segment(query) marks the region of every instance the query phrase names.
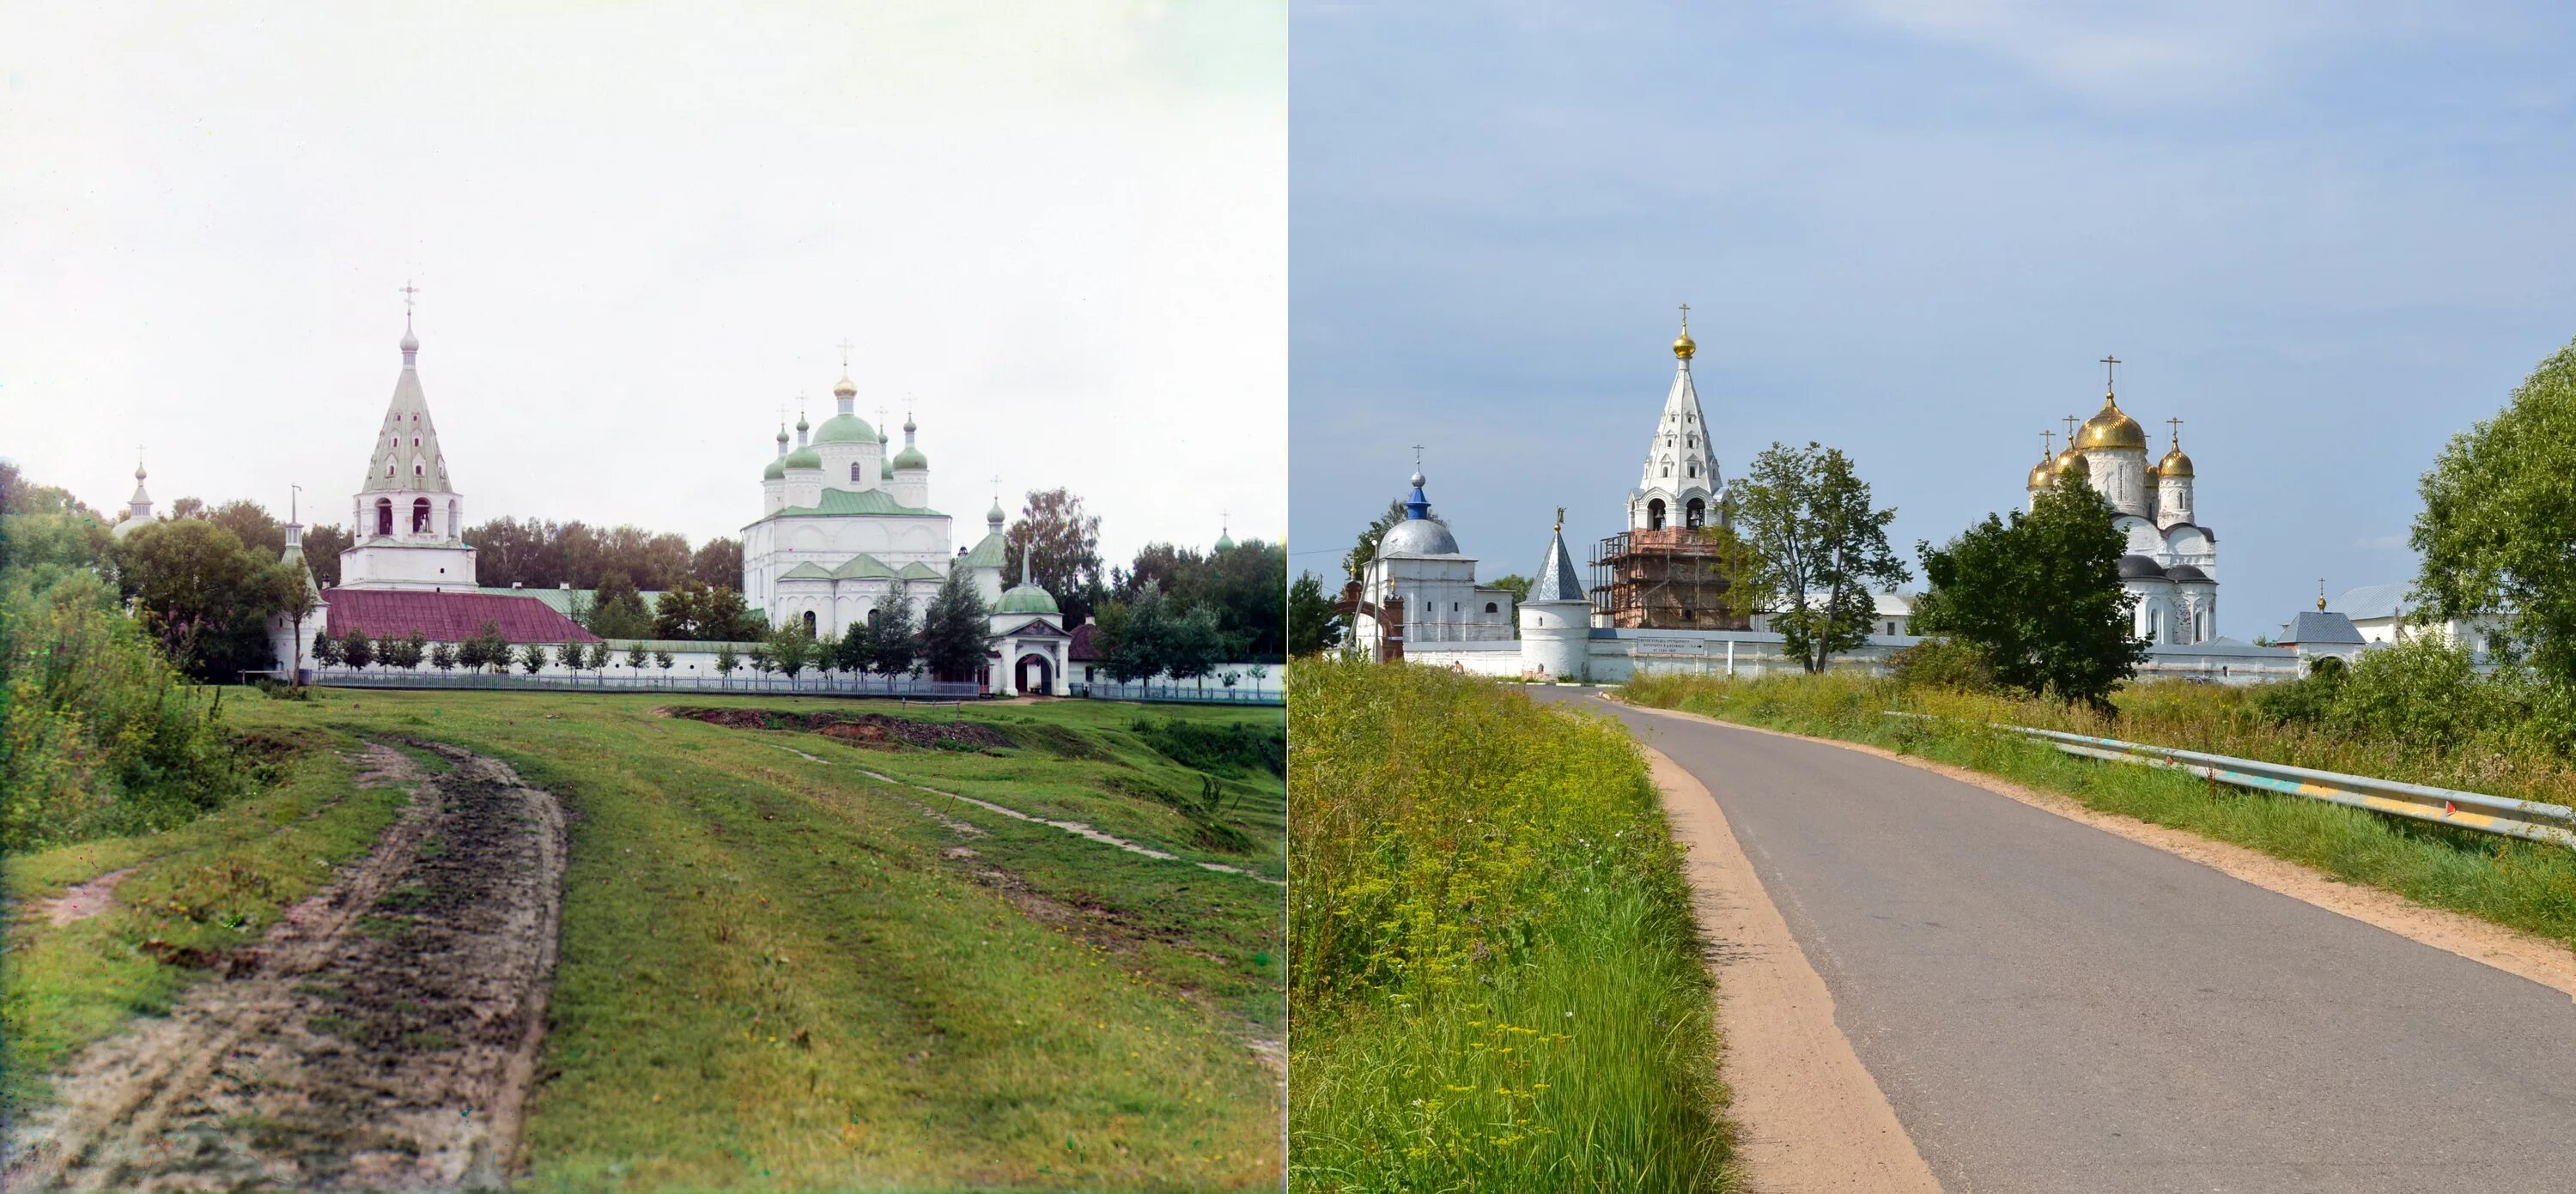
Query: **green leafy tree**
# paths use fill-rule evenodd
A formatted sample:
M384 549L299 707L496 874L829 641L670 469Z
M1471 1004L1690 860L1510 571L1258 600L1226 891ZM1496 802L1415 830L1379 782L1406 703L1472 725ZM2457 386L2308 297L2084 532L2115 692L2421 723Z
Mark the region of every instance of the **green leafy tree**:
M434 644L430 649L429 660L432 666L443 673L451 671L459 663L458 650L455 645L443 641Z
M631 669L640 671L646 664L648 652L642 641L637 641L631 644L625 655L626 666Z
M308 526L302 537L301 551L315 582L324 587L336 586L340 579L340 553L353 545L353 538L348 531L335 524Z
M1084 513L1082 499L1063 488L1028 492L1020 518L1007 529L1003 576L1020 576L1021 557L1028 554L1032 581L1056 598L1066 625L1077 625L1093 613L1103 593L1103 565L1098 550L1100 517Z
M507 674L514 658L511 642L493 621L485 621L479 633L483 642L486 665L494 674Z
M950 681L973 679L986 662L989 613L980 595L960 568L950 570L925 610L921 635L923 656L935 678Z
M1198 681L1198 688L1204 690L1204 680L1225 654L1226 638L1220 629L1215 609L1207 606L1200 606L1171 621L1164 642L1163 669L1175 682Z
M556 662L568 671L575 672L582 670L585 664L586 653L582 644L569 642L558 645L555 654Z
M427 647L426 636L416 628L407 635L398 639L388 638L382 645L385 666L402 669L416 669L424 659Z
M1885 531L1897 511L1872 507L1870 491L1842 452L1812 443L1800 450L1775 443L1756 458L1742 487L1738 528L1754 559L1750 587L1761 608L1772 610L1771 624L1808 673L1822 672L1832 656L1863 644L1875 611L1873 587L1895 588L1909 575L1888 544Z
M1286 612L1288 651L1290 655L1300 657L1314 656L1331 650L1339 644L1344 634L1343 617L1322 590L1320 580L1313 573L1302 573L1288 591Z
M608 665L610 657L610 646L604 639L587 644L587 667L594 672L604 670Z
M343 666L346 661L343 638L327 634L317 635L314 644L314 659L317 665L328 668Z
M870 620L852 621L832 649L831 666L846 673L861 674L871 670L875 654L875 628Z
M656 667L661 670L667 672L675 666L676 661L674 656L668 649L656 649L653 654Z
M764 676L772 670L773 658L770 646L765 640L754 645L748 653L748 663L756 674Z
M870 640L874 669L889 678L912 671L918 659L919 647L909 602L899 596L872 613Z
M817 644L816 639L799 622L771 632L764 641L772 666L792 681L815 659Z
M2516 388L2502 412L2453 438L2418 484L2423 504L2409 538L2420 559L2415 616L2420 620L2492 619L2488 648L2505 663L2525 662L2554 685L2576 685L2576 549L2576 493L2568 484L2576 474L2576 342L2546 359Z
M641 639L654 633L655 619L628 574L622 571L611 571L602 578L592 600L592 607L586 628L603 638L626 639Z
M321 608L318 596L304 569L286 565L277 571L280 592L278 613L288 619L292 657L288 662L290 681L300 684L303 671L303 627Z
M1165 672L1173 660L1175 623L1179 620L1161 590L1149 586L1125 601L1114 601L1103 608L1094 631L1093 646L1110 678L1123 684L1143 681Z
M2146 657L2147 644L2133 635L2134 597L2123 590L2117 568L2126 540L2114 527L2114 507L2081 478L2062 474L2054 487L2040 494L2028 512L2012 511L2007 519L1991 515L1942 546L1917 545L1930 589L1917 604L1911 626L1919 634L1945 636L1972 649L1995 684L2111 712L2110 695ZM1976 669L1945 662L1934 652L1907 660L1909 673L1950 676L1953 683L1975 676Z
M548 654L542 644L532 642L524 645L519 657L519 665L526 674L533 676L543 669L548 660Z
M362 670L375 661L375 646L372 640L360 630L353 628L344 637L342 644L342 655L347 665L353 669Z
M164 655L183 670L202 679L229 680L242 671L273 667L273 655L267 633L267 617L284 606L301 572L244 547L233 531L206 519L173 519L144 526L113 546L110 559L119 585L148 632L161 642Z
M715 665L721 676L729 678L730 674L741 666L741 661L730 641L720 644L716 654Z

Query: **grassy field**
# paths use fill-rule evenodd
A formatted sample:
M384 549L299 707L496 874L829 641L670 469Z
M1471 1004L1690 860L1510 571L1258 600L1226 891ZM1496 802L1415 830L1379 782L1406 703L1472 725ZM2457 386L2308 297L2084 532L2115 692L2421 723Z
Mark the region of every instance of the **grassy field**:
M1709 1191L1731 1184L1708 981L1678 864L1642 754L1616 723L1535 706L1514 690L1426 669L1325 662L1295 664L1291 713L1291 1112L1291 1187L1301 1191Z
M1203 809L1209 780L1152 743L1191 753L1176 725L1277 731L1280 713L1079 703L964 708L1020 745L987 753L855 746L815 733L735 729L658 714L655 699L615 694L324 692L303 703L239 694L224 707L235 727L307 742L287 785L172 832L73 847L11 860L9 893L21 902L132 864L111 912L58 930L22 916L11 924L7 1023L15 1061L35 1068L168 998L196 972L137 952L136 933L162 933L161 892L195 902L205 869L238 869L273 855L291 862L224 932L245 938L367 844L400 805L400 792L358 792L336 750L400 735L446 742L500 758L564 799L572 819L561 957L527 1137L532 1189L1257 1189L1279 1182L1280 886L1143 857L906 786L922 784L1041 815L1076 818L1186 856L1280 874L1284 793L1277 774L1218 761L1216 813ZM832 700L763 698L702 703L948 718L951 712Z
M1902 687L1882 678L1830 675L1733 679L1644 676L1623 689L1625 700L1804 734L1859 742L1985 772L2072 797L2087 806L2231 842L2313 866L2347 882L2379 886L2426 905L2447 908L2576 945L2576 853L2557 846L2473 833L2295 797L2236 789L2173 771L2080 759L2016 735L1983 728L1997 721L2564 803L2576 792L2576 779L2559 760L2479 748L2453 750L2275 726L2257 713L2248 690L2173 683L2132 685L2118 696L2116 720L2048 703ZM1930 714L1931 721L1884 716L1890 708Z

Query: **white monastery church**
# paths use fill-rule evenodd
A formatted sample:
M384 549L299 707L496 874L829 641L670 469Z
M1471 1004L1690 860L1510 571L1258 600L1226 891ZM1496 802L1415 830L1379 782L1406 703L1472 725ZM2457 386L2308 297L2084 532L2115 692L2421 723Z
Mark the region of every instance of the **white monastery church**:
M798 624L826 641L894 602L905 602L916 622L946 577L959 572L983 597L989 617L987 687L999 696L1031 691L1066 696L1070 641L1055 598L1024 576L1006 591L1002 583L1005 515L998 502L986 513L986 531L971 548L955 548L951 517L929 507L929 467L908 417L902 450L857 416L846 362L835 392L839 411L817 429L800 419L792 451L784 428L762 479L762 515L743 529L745 598L774 625ZM311 661L316 637L361 631L374 639L419 633L432 641L461 642L490 622L514 643L591 643L598 638L541 599L478 587L474 547L464 539L465 511L426 402L417 363L420 345L407 312L400 373L351 508L353 542L340 556L341 584L319 591L319 608L298 627L280 616L269 627L280 670ZM131 516L119 535L151 519L140 465ZM302 525L290 511L283 558L302 567Z
M1656 421L1638 484L1625 494L1625 533L1603 542L1590 588L1583 585L1563 536L1563 510L1524 599L1475 582L1475 565L1446 526L1431 516L1417 467L1403 519L1383 536L1376 556L1343 595L1357 647L1373 656L1492 675L1616 684L1643 670L1750 674L1799 668L1762 611L1743 611L1745 628L1672 628L1672 622L1637 618L1616 594L1638 587L1631 569L1667 566L1666 577L1690 577L1691 532L1729 519L1728 494L1690 368L1696 347L1685 325L1672 347L1678 363ZM2245 683L2298 676L2311 652L2251 645L2217 634L2216 535L2197 519L2194 462L2175 445L2151 465L2144 431L2106 391L2101 411L2069 433L2067 449L2044 457L2025 479L2031 501L2065 472L2085 479L2109 499L2127 546L2119 567L2123 588L2136 598L2136 634L2150 644L2140 675ZM1864 645L1838 659L1838 666L1880 669L1895 652L1922 640L1910 633L1911 600L1904 594L1877 594L1878 616ZM1638 562L1660 551L1666 560Z

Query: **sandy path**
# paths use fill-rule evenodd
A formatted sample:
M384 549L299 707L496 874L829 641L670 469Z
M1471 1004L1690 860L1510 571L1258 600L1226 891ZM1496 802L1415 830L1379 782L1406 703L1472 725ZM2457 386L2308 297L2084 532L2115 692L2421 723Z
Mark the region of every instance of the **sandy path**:
M1731 1111L1739 1126L1738 1152L1747 1173L1749 1190L1769 1194L1833 1191L1939 1194L1940 1187L1878 1086L1835 1021L1834 1002L1745 858L1720 807L1699 779L1661 753L1646 749L1673 836L1688 849L1685 870L1692 892L1694 917L1710 945L1710 968L1718 982L1717 1016L1724 1045L1722 1075L1733 1095Z
M559 926L565 833L559 804L497 761L438 746L454 769L433 775L400 752L378 744L366 753L372 780L411 784L415 796L372 853L294 909L221 977L192 988L167 1018L147 1019L78 1055L55 1085L56 1102L29 1123L13 1151L5 1188L180 1190L247 1188L398 1189L498 1188L513 1159L543 1026Z

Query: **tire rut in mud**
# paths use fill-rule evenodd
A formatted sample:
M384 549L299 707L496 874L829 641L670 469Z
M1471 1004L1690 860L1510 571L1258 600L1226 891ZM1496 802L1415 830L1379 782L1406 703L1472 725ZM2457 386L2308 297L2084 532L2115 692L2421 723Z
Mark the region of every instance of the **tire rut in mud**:
M561 806L496 760L425 742L453 766L435 774L387 745L370 746L365 762L386 780L410 784L414 797L367 857L288 912L259 945L183 997L167 1018L146 1020L78 1056L55 1084L56 1103L14 1140L7 1189L499 1189L513 1163L555 963L566 840Z

